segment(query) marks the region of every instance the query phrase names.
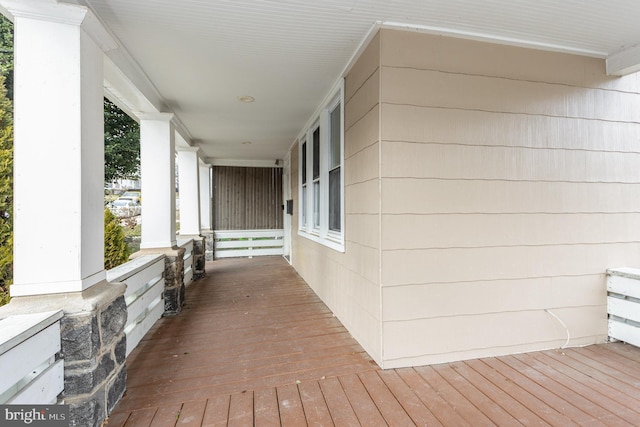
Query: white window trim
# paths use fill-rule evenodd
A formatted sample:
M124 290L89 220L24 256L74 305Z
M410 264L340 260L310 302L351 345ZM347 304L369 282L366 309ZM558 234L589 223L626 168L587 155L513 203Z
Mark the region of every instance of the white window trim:
M344 82L342 78L331 91L327 99L313 117L311 124L298 136L299 157L298 172L298 200L302 205L302 143L306 141L307 167L307 189L306 206L300 206L298 221L298 235L333 249L341 252L345 251L344 237L345 229L344 200L344 117ZM329 168L330 132L326 131L330 128L330 112L339 104L341 105L340 112L341 117L340 124L340 148L341 152L340 167L340 216L341 232L329 230ZM315 198L313 194L313 148L310 144L313 140L313 132L320 126L320 227L314 227L313 220L313 205ZM306 224L302 223L303 209L306 210Z

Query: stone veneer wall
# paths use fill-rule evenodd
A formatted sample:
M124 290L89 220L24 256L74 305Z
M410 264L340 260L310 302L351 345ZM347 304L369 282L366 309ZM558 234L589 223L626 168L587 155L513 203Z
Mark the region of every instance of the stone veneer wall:
M203 231L202 234L204 236L205 240L205 261L213 261L214 259L214 232L212 231Z
M61 320L61 353L57 356L64 360L64 390L58 398L58 404L70 404L70 426L88 427L93 426L100 426L122 397L126 387L126 338L124 329L127 319L127 309L124 298L126 285L119 283L110 283L103 281L81 292L15 297L2 310L4 316L62 310L64 314Z
M174 247L172 248L153 248L143 249L133 254L131 258L136 258L140 256L151 254L161 254L165 255L165 282L164 301L165 307L164 316L174 316L179 314L184 303L185 297L184 272L184 258L185 248Z
M94 312L65 315L61 322L61 336L62 352L65 362L64 390L61 396L65 404L70 404L70 426L99 426L123 396L126 386L126 337L124 333L124 326L127 320L127 311L124 296L120 296L111 304L103 308L97 308Z
M201 278L205 276L206 246L206 236L193 237L193 246L194 268L194 280Z

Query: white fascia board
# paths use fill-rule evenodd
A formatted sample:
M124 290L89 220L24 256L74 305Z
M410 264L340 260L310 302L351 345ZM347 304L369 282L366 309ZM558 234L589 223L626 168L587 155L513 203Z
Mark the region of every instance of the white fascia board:
M277 168L282 168L283 166L282 161L271 160L260 160L256 159L252 160L242 159L229 159L211 158L207 158L205 163L215 166L222 166L245 167L254 167Z
M635 72L640 71L640 45L637 45L611 55L606 60L606 69L607 75L624 76Z
M135 113L142 112L153 113L160 112L159 106L155 105L149 99L122 71L109 57L105 55L104 60L104 88L106 97L138 122L140 120Z
M0 9L4 15L10 17L12 21L14 16L24 17L28 18L80 26L94 41L105 52L118 48L118 44L116 40L94 13L91 9L84 5L72 4L49 0L34 0L27 2L23 0L0 0Z
M191 147L191 146L186 138L182 135L180 131L176 128L175 131L176 135L175 136L175 150L178 151L196 151L200 149L197 147ZM175 115L174 117L174 127L175 125Z
M496 35L479 32L463 30L455 30L450 28L444 27L411 24L399 22L385 21L381 23L381 28L395 29L409 31L417 31L431 34L472 40L505 45L565 53L598 58L607 58L608 52L581 48L574 46L564 45L546 42L540 42L521 38Z

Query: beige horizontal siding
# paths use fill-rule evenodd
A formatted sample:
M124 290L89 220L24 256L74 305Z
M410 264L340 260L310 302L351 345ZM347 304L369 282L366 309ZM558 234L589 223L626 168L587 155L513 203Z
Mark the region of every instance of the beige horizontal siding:
M345 93L344 97L346 102L350 101L353 96L362 89L362 86L380 66L380 35L378 32L372 39L369 44L364 50L358 59L356 64L350 69L347 79L348 83L345 88Z
M347 160L364 149L378 142L380 134L379 129L379 121L380 108L378 103L373 109L372 109L349 129L345 131L345 141L349 142L345 144L344 151L345 149L344 158Z
M385 250L439 248L459 248L515 246L571 245L628 242L640 242L640 215L636 213L579 213L575 214L447 214L421 215L383 215L382 220L383 239L382 246Z
M635 265L640 257L640 243L614 243L608 244L530 246L403 250L382 251L382 286L436 283L448 283L529 278L604 274L607 268L616 266ZM537 230L531 230L533 235ZM529 297L523 293L523 298Z
M380 265L380 226L379 151L380 118L379 101L379 37L375 37L351 70L345 81L345 93L344 182L345 217L344 232L346 251L342 253L305 238L294 233L292 248L296 249L293 258L294 267L377 363L382 364ZM297 176L297 163L292 165ZM297 180L295 192L297 198Z
M604 60L560 53L488 43L402 31L384 30L380 49L382 65L437 70L467 74L494 76L522 80L555 83L575 86L634 92L640 92L640 74L636 73L620 78L613 76L606 76Z
M547 182L474 180L451 180L398 178L396 179L384 179L382 183L382 204L383 214L485 213L560 213L631 212L640 213L640 184Z
M375 178L367 181L347 186L345 186L345 209L346 215L353 214L367 214L378 215L380 208L380 193L379 188L380 184L378 178ZM344 230L348 233L348 229Z
M345 102L345 123L344 128L346 132L379 104L380 94L379 90L380 84L380 71L378 69L365 81L360 89L353 96L350 100ZM347 80L346 86L350 87L351 83Z
M381 127L382 139L387 141L426 142L489 146L524 147L543 149L557 149L603 151L640 152L640 125L636 123L628 123L583 119L570 119L559 117L466 110L432 107L418 107L411 105L383 104L382 109L384 120ZM434 125L450 123L450 126Z
M533 181L600 182L635 183L640 182L640 154L634 153L606 152L546 149L542 150L516 147L390 142L382 142L382 177L401 177L455 179L522 180Z
M298 252L294 260L296 269L315 292L340 320L364 348L373 358L381 363L380 306L380 291L377 273L368 278L363 276L362 271L377 271L377 256L370 256L372 252L377 253L377 249L371 249L351 242L348 254L341 254L307 239L297 237Z
M345 186L363 182L378 178L380 173L379 166L379 145L375 143L363 149L349 158L345 160L344 175L345 173L344 180Z
M413 285L389 287L383 288L384 307L383 316L384 321L401 321L433 318L438 317L465 316L493 313L540 310L561 307L601 306L603 301L603 282L604 278L602 274L584 276L550 277L496 281L479 281L455 283L435 283L424 285Z
M346 216L346 225L345 227L348 231L348 238L347 242L352 242L360 244L364 246L376 249L380 247L380 216L376 214L350 214Z
M498 77L479 76L409 68L382 67L380 79L382 103L487 111L515 113L629 122L639 122L637 94L535 82L514 80Z
M385 368L438 363L456 360L493 356L560 347L567 343L567 335L564 326L550 314L542 310L493 313L481 315L446 317L400 322L385 322L383 328L385 340ZM604 342L607 333L606 320L606 305L590 307L573 307L549 310L561 319L571 332L568 346L577 346Z

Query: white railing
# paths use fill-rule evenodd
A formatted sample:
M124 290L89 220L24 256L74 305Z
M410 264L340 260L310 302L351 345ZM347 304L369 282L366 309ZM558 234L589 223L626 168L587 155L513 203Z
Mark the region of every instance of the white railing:
M214 231L214 255L216 259L234 257L247 257L271 255L283 255L284 233L283 229L271 229L269 230L242 230Z
M608 269L607 289L608 295L607 299L608 323L609 337L615 340L623 341L636 346L640 346L640 269L628 268Z
M125 295L128 316L125 331L127 342L126 353L127 357L139 343L142 338L162 315L164 311L164 305L163 294L165 285L164 274L165 267L164 254L142 256L134 259L111 270L107 271L107 281L112 282L122 282L127 284Z
M183 257L184 261L184 276L183 281L185 286L189 286L193 281L195 256L194 258L193 254L194 248L193 239L178 239L178 247L185 248L185 252Z
M56 354L61 350L60 321L63 315L62 311L49 312L33 314L13 315L0 320L0 365L2 369L0 385L0 404L52 404L57 402L57 396L64 390L64 374L63 359L56 360Z

